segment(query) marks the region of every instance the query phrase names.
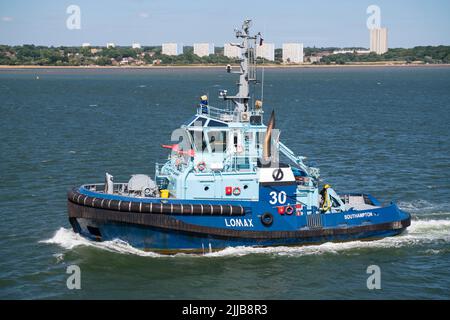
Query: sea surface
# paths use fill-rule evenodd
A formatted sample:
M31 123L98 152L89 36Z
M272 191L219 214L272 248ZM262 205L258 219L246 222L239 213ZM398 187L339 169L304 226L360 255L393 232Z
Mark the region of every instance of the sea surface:
M412 225L404 235L371 242L330 243L301 247L256 248L240 247L202 255L181 254L166 256L138 250L119 240L101 243L87 241L72 232L67 218L66 193L69 188L86 183L103 182L105 171L113 174L116 181L127 181L132 173L154 174L154 163L167 158L167 151L159 146L170 142L170 133L192 115L201 94L208 94L211 104L219 106L218 91L226 88L230 94L235 91L236 75L227 74L224 69L158 69L148 70L78 69L0 70L0 299L407 299L450 299L450 67L378 67L378 68L266 69L264 75L264 107L267 114L276 110L276 125L281 131L281 140L297 153L308 157L308 163L320 167L323 180L339 191L369 192L386 204L394 200L413 217ZM367 289L367 267L375 264L381 269L381 290ZM67 288L67 266L78 265L81 271L81 290Z

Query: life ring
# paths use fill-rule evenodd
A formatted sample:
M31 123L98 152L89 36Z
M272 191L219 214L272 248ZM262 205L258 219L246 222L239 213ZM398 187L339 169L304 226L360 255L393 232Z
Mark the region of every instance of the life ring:
M271 213L265 212L261 217L261 222L264 226L268 227L272 225L273 221L273 215Z
M233 190L233 195L238 196L241 194L241 189L239 187L235 187Z
M197 165L197 169L201 172L205 170L206 168L206 163L203 161L199 162Z
M151 192L150 188L145 188L144 191L144 195L146 196L150 196Z
M292 215L292 214L294 210L294 208L290 205L288 205L285 210L285 213L288 215Z

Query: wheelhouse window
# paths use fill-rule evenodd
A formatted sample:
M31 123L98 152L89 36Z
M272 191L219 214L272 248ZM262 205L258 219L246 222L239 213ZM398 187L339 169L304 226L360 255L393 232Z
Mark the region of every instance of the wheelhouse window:
M209 119L207 119L203 117L198 117L194 116L194 118L189 121L189 126L192 127L203 127L207 121Z
M225 123L217 121L211 120L208 123L208 127L226 127L229 126Z
M193 144L195 150L199 152L202 152L207 151L207 145L205 137L205 134L201 131L189 130L190 136L191 136L192 146Z
M226 152L227 148L227 132L225 131L211 131L209 132L208 133L208 139L211 150L211 152L220 152L218 153Z

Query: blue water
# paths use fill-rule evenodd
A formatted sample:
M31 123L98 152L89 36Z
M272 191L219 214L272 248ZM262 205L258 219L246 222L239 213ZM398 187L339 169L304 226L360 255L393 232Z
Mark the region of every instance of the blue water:
M320 167L322 178L338 191L370 192L385 203L394 200L413 215L413 222L407 233L398 237L371 242L355 242L305 247L260 248L231 248L213 254L163 256L137 250L119 241L96 243L81 239L70 230L66 209L66 192L71 186L102 181L106 171L114 175L116 181L127 181L132 173L154 173L154 163L166 159L166 150L160 148L160 144L170 143L170 133L193 114L199 95L207 93L212 104L218 104L217 92L224 87L233 92L236 79L221 69L87 70L0 70L0 298L21 299L126 298L173 299L402 299L407 298L450 299L450 213L449 207L450 175L450 67L406 68L265 69L264 106L267 114L274 108L282 140L297 153L307 156L309 163ZM81 290L68 290L66 268L74 263L81 268ZM381 268L381 290L368 290L366 268L374 263Z

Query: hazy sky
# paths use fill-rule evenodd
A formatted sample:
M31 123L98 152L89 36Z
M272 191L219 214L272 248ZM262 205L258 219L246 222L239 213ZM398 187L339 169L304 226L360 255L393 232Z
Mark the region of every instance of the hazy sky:
M144 45L153 45L165 42L177 42L188 46L194 42L212 42L217 46L223 46L224 42L234 41L233 30L246 18L253 19L254 30L263 32L265 42L274 42L278 48L284 42L302 42L307 46L356 46L369 47L369 35L366 22L369 15L365 11L370 4L378 5L381 9L381 25L388 28L389 47L412 47L418 45L450 45L450 0L444 0L323 0L317 1L289 0L257 0L111 0L32 0L0 0L0 44L23 44L28 43L46 45L81 45L84 41L96 45L104 45L108 42L113 42L119 45L129 45L133 42L138 42ZM69 16L66 12L67 7L74 4L81 8L81 30L69 30L65 24Z

